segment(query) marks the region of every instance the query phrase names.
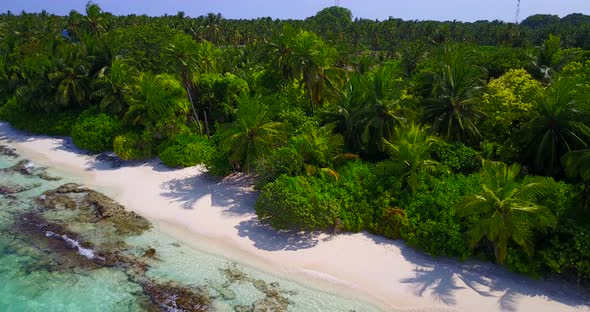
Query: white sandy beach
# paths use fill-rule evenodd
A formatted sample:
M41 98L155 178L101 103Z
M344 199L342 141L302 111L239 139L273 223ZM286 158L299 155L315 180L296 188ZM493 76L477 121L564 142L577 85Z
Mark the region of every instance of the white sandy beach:
M434 259L406 247L402 242L388 240L364 233L333 236L312 234L280 233L258 223L253 208L256 194L239 179L214 180L198 168L176 170L168 169L156 160L145 163L124 164L120 169L113 169L107 164L95 161L93 157L79 152L65 139L26 135L11 128L5 123L0 123L0 143L12 146L22 155L40 165L50 167L80 177L84 183L105 193L130 209L150 219L161 229L202 250L297 281L305 285L349 297L356 297L381 307L385 310L438 311L590 311L588 296L556 282L537 281L510 273L495 265L472 262L465 263L444 259Z

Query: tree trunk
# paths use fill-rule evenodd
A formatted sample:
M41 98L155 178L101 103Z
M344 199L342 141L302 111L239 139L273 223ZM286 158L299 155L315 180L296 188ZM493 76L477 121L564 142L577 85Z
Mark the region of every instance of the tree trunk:
M210 133L208 123L208 119L206 111L202 112L204 113L204 120L206 132L208 137L210 138Z
M586 181L584 184L584 189L582 195L582 202L583 206L582 206L584 211L588 211L588 207L590 203L590 181Z
M310 100L311 110L311 115L314 116L314 106L313 97L312 93L311 88L307 82L306 83L307 90L308 92L308 96Z
M188 83L186 83L185 88L186 88L189 99L195 120L197 122L199 129L200 135L202 135L202 127L198 117L198 115L195 108L193 98L192 100L192 95Z

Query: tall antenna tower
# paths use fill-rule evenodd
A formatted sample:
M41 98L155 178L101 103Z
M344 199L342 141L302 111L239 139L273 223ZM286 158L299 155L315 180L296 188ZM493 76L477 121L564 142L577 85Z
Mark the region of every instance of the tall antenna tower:
M520 23L519 22L519 20L520 8L521 0L517 0L516 18L516 24Z

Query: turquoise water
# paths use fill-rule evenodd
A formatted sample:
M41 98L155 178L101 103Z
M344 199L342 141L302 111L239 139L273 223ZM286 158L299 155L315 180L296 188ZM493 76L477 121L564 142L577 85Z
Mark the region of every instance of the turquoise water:
M117 213L108 212L96 218L102 210L100 200L88 205L89 191L77 193L72 191L64 195L48 192L70 182L76 182L76 177L66 177L50 169L41 168L18 157L0 155L0 193L14 193L0 195L0 290L0 311L210 311L378 311L378 309L365 303L322 292L250 267L238 264L193 248L153 228L124 231ZM181 309L186 292L199 300L199 304L191 303L192 309ZM55 205L53 198L70 198ZM142 224L139 218L136 224Z

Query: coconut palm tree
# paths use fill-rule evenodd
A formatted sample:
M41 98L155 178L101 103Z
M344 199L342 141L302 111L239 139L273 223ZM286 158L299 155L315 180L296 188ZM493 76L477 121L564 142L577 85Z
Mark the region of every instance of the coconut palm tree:
M122 118L132 125L147 128L159 121L172 120L177 121L181 121L189 111L189 104L183 87L173 76L165 74L155 75L149 72L142 72L134 80L130 86L125 98L129 108Z
M549 88L548 93L539 105L538 115L531 119L523 128L523 137L525 145L525 150L529 152L532 163L536 171L552 175L561 173L560 161L561 157L571 151L586 148L590 142L590 114L576 90L576 80L561 78L554 82Z
M96 36L101 36L107 33L107 21L102 10L99 5L91 2L86 3L86 15L82 21L82 25L92 34Z
M313 175L319 172L323 172L334 177L338 178L338 173L333 169L335 162L345 159L353 159L359 156L352 154L343 152L344 143L344 139L342 135L334 133L335 124L331 124L321 127L311 124L307 126L304 132L299 135L292 138L291 143L297 151L299 151L303 156L305 170L308 175Z
M463 216L478 215L478 222L468 231L472 247L476 246L484 237L492 244L497 262L501 264L505 262L509 243L514 242L531 255L533 251L534 230L543 230L556 224L556 219L547 207L541 206L537 202L545 193L548 187L547 183L541 178L527 176L523 179L518 179L522 168L517 164L510 166L503 163L484 160L482 164L482 193L478 195L468 196L456 205L458 215Z
M197 124L202 135L202 129L198 114L194 103L192 91L194 84L193 82L197 73L199 72L199 57L198 53L199 45L189 37L184 35L180 35L175 38L174 43L170 44L165 50L165 56L170 64L174 69L177 77L181 82L186 91L188 98L190 102L194 120Z
M280 122L269 121L266 117L266 113L256 99L244 94L239 100L237 112L237 120L226 129L228 134L221 142L220 149L230 154L229 159L235 166L249 173L254 163L259 157L269 154L272 149L277 147L286 143L287 138L286 125Z
M222 51L210 42L205 41L198 44L195 51L197 55L198 67L198 73L207 73L211 74L220 72L220 60L222 55Z
M437 146L443 142L440 139L429 134L428 129L412 123L406 126L396 126L392 141L384 140L384 146L391 159L380 164L381 171L385 173L390 173L401 176L405 185L412 193L416 192L419 186L419 174L424 171L432 173L443 172L448 172L448 169L432 159L432 154Z
M135 68L129 65L127 61L120 59L115 59L111 65L100 70L97 78L94 82L94 91L91 95L100 101L99 103L101 110L110 112L115 114L119 114L124 112L126 108L125 94L129 91L130 85L137 73Z
M205 25L207 40L213 42L217 42L219 39L221 35L221 26L220 26L222 19L222 15L220 14L208 13L206 19L206 27Z
M483 70L469 63L470 56L468 52L460 50L455 50L445 47L445 53L437 71L433 75L433 83L430 97L424 100L424 109L423 121L432 125L432 130L447 139L456 140L464 138L479 138L481 135L476 125L477 121L484 116L479 107L479 97L484 83L482 79L483 75Z
M276 42L272 46L274 51L275 57L274 61L276 66L281 69L283 76L288 79L293 79L300 80L305 87L309 99L312 115L316 107L322 104L323 96L337 93L338 87L343 81L343 70L330 67L336 56L336 52L334 48L328 46L323 40L313 33L306 31L296 31L288 25L283 28L283 32Z
M573 151L564 155L561 160L563 165L565 169L566 174L570 177L575 178L580 178L583 182L584 186L584 190L582 192L582 206L586 211L590 206L590 149L583 150Z
M88 104L88 99L90 95L90 70L91 64L85 46L79 45L62 44L57 47L55 57L52 61L52 66L51 71L47 77L56 88L55 99L55 103L63 108L75 106L84 106Z

